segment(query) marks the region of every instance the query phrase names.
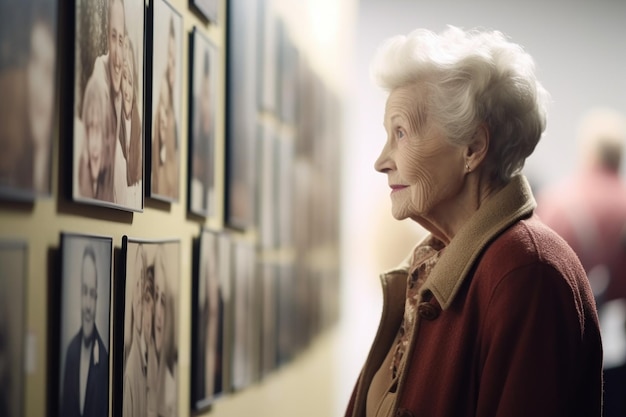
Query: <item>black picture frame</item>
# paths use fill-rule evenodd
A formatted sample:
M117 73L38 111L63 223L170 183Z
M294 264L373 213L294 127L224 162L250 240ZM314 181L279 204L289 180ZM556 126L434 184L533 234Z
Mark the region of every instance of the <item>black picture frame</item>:
M190 65L189 110L188 205L189 211L194 214L205 217L215 214L216 201L215 188L215 146L217 98L218 86L217 81L220 76L220 70L218 50L215 44L196 26L190 34Z
M151 57L150 70L151 78L146 88L149 95L149 128L151 140L146 149L149 161L149 179L148 195L153 199L176 204L180 200L181 180L182 135L181 130L182 123L183 37L183 16L168 0L152 0L148 9L149 34L150 38L147 42Z
M257 46L258 0L231 0L227 8L226 65L226 156L225 223L231 229L246 230L254 226L255 216L255 184L257 97Z
M218 22L218 0L189 0L190 6L197 11L207 20L215 24Z
M0 365L0 416L23 416L23 402L25 395L25 376L24 372L26 359L25 351L26 329L28 266L28 247L26 242L17 240L0 239Z
M52 193L52 161L54 130L58 116L57 108L58 84L57 79L58 65L58 0L25 0L18 2L1 2L0 7L0 43L3 47L0 63L0 87L3 102L10 103L2 107L0 114L0 148L2 152L0 159L0 200L30 202L39 197L50 197Z
M111 334L112 324L110 320L112 293L112 253L113 245L111 237L61 232L61 280L59 330L58 416L63 416L81 413L88 415L105 417L109 415L109 391L111 355ZM80 378L81 359L86 347L90 367L85 381ZM80 395L85 395L83 402L82 412ZM91 342L85 341L91 338Z
M144 148L145 126L144 120L145 108L144 92L145 78L145 23L146 9L144 0L132 0L103 2L95 0L75 1L74 20L74 67L72 119L72 158L71 193L73 201L142 213L144 206L144 169L145 165Z
M116 368L115 379L117 388L114 398L115 415L145 415L147 411L167 415L177 415L178 410L180 381L178 370L178 364L180 341L180 287L181 247L179 239L140 239L123 236L119 271L121 284L118 296L119 301L116 312L116 320L119 324L116 333ZM142 317L138 326L134 320L140 313Z
M220 233L203 228L197 242L192 289L192 335L191 378L191 405L193 410L200 411L208 409L214 401L223 394L223 369L224 325L224 299L222 285L225 278L221 275L225 271L221 263L223 258L220 252Z

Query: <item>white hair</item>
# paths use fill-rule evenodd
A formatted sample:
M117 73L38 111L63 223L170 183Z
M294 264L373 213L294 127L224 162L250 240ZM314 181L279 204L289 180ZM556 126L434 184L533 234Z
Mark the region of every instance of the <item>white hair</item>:
M431 120L441 128L451 143L461 145L469 143L480 124L487 123L490 139L489 150L486 159L486 167L492 180L505 183L523 168L525 160L534 150L546 126L546 117L549 95L535 77L534 62L531 56L520 46L507 40L501 32L476 30L466 31L456 27L450 26L440 34L419 28L406 36L396 36L389 39L379 48L371 67L371 74L375 82L388 92L400 87L419 85L425 88L419 111L421 120Z

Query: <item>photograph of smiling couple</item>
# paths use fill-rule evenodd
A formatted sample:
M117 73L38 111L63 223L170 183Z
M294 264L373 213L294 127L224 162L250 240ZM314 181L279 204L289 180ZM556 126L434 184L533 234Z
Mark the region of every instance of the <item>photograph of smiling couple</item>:
M73 161L72 196L74 200L92 204L110 206L131 211L143 211L143 174L143 148L144 22L145 6L142 0L77 0L75 14L75 55L73 145Z

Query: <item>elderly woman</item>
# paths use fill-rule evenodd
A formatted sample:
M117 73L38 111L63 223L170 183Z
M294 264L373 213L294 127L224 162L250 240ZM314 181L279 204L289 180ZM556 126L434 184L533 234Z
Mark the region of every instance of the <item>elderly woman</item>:
M382 275L384 302L381 324L348 406L346 416L434 416L438 417L489 416L601 416L602 349L594 300L585 273L571 248L533 215L535 204L529 185L520 172L526 158L532 153L545 127L548 95L535 78L533 58L498 32L463 31L452 26L440 35L422 29L388 40L379 51L371 71L378 84L389 92L383 121L388 137L374 168L388 177L393 216L399 220L410 218L430 232L399 267Z

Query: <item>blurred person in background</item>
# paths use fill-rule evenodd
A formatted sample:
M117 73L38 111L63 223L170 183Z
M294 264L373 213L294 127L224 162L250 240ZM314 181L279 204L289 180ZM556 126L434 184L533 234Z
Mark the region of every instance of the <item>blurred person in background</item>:
M389 39L379 50L371 71L378 85L389 93L383 121L388 136L374 168L387 176L391 192L392 214L397 220L412 219L429 232L402 264L382 275L383 311L380 326L345 413L348 417L422 416L453 417L509 417L600 416L602 399L602 348L595 302L584 269L567 243L542 223L534 213L535 201L527 180L520 172L527 157L532 154L545 128L549 96L535 77L533 58L498 31L465 31L451 26L440 35L423 29Z
M604 362L605 374L605 417L626 416L626 334L626 185L620 177L620 169L626 137L626 117L615 109L604 107L590 109L582 118L578 131L579 164L575 173L561 181L547 186L539 195L537 213L543 221L565 239L577 254L588 276L598 304L602 334L605 348Z

